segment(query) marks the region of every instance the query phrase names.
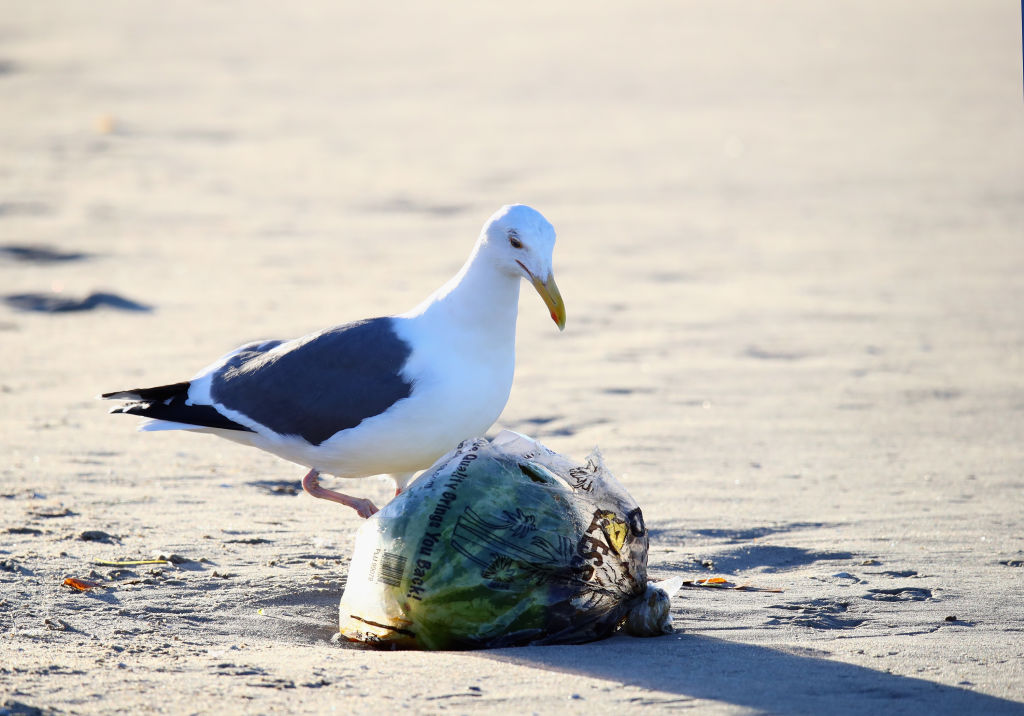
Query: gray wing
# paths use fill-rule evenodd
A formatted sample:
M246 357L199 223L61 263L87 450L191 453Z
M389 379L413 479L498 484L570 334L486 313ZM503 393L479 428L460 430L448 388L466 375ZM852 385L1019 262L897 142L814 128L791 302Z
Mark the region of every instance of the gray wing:
M412 385L400 373L411 352L411 347L396 334L392 318L374 318L332 328L269 350L260 343L241 348L211 378L211 396L216 404L237 412L280 434L299 436L316 446L341 431L353 428L366 419L380 414L411 393Z

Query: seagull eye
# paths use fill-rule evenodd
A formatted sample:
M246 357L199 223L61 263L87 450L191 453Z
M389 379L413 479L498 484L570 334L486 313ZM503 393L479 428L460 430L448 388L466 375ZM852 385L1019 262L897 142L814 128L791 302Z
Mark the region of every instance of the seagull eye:
M510 238L510 244L513 248L518 249L522 249L523 245L521 241L514 236Z

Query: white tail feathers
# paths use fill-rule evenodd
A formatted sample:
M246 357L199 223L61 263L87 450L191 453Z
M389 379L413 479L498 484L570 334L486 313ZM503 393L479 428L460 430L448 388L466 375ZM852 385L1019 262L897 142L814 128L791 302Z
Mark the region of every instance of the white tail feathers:
M163 431L170 430L204 430L203 426L192 425L183 423L154 419L149 419L144 421L138 426L137 430L141 432Z

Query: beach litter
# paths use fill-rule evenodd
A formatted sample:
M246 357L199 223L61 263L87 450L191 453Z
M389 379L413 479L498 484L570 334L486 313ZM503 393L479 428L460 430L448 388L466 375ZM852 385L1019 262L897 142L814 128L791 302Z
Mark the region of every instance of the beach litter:
M68 577L63 581L63 585L71 588L77 591L86 591L104 586L102 584L81 579L72 577Z
M670 597L682 584L679 578L655 585L647 580L648 535L641 509L604 465L596 449L581 465L520 434L505 430L493 440L469 439L447 454L359 529L340 610L340 633L349 641L400 648L463 649L587 642L608 636L621 626L635 636L653 636L671 632Z
M776 588L760 587L748 584L737 584L721 577L714 577L703 579L682 581L681 586L687 588L706 588L758 592L782 593L784 590Z

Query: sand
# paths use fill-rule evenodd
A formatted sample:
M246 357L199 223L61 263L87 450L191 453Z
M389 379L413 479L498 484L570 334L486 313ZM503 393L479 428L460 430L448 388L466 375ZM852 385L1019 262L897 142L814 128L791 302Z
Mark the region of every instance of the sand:
M0 2L0 249L0 293L78 299L100 291L147 306L52 313L0 307L0 713L213 713L441 712L602 713L691 709L710 714L1024 713L1024 243L1024 135L1019 8L993 0L867 3L776 2L446 4L432 9L420 3L54 2ZM303 468L208 436L133 433L133 419L108 415L94 396L108 390L180 380L243 340L296 336L329 324L408 309L458 269L484 220L504 202L532 203L557 226L556 273L569 313L561 335L532 291L522 293L516 387L500 422L581 459L595 444L646 513L653 577L722 578L782 592L685 589L674 600L675 635L645 641L622 636L589 645L455 653L385 653L347 647L332 639L358 516L295 491ZM174 554L190 562L117 568L95 563ZM373 478L345 487L384 502L389 486ZM67 576L95 580L105 588L79 594L61 585ZM47 246L66 260L8 249Z

